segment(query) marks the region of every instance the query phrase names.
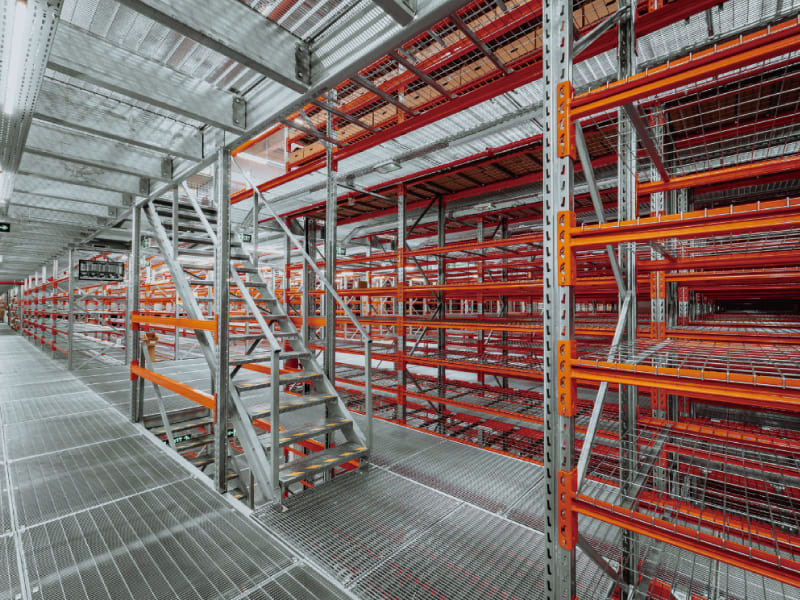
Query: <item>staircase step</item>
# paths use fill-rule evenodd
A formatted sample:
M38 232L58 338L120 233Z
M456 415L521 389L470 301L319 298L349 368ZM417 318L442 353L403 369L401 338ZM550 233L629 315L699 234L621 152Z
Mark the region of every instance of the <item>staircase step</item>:
M172 200L160 199L155 199L151 202L158 208L162 208L171 211L173 204ZM180 212L181 210L195 214L194 207L189 201L183 200L178 200L178 207ZM201 201L197 202L200 206L203 213L210 217L215 217L217 213L217 209L215 207L203 205Z
M253 340L265 337L264 333L255 333L251 334L243 334L231 335L228 340L232 341ZM277 338L289 338L297 335L297 332L285 331L280 331L272 333Z
M181 441L176 443L176 448L177 452L183 452L202 446L214 443L214 434L210 434L204 436L194 437L188 440Z
M282 373L279 380L281 386L322 377L322 373L306 371L297 372ZM263 389L271 386L271 380L265 380L236 384L236 387L239 392L244 392Z
M269 362L271 359L271 353L260 353L231 358L228 363L232 366L265 362ZM281 352L280 357L283 360L306 358L310 356L310 352L298 351L288 351L284 352Z
M213 286L215 281L211 280L189 279L188 281L189 285L206 286Z
M343 417L335 418L324 418L320 420L308 423L298 427L280 432L279 442L279 446L282 447L308 439L338 431L352 424L353 420ZM269 449L271 446L269 433L258 437L265 449Z
M179 259L186 256L215 259L215 253L213 250L195 249L189 249L179 248ZM232 260L250 260L250 258L247 254L239 252L239 253L232 252L230 256Z
M215 268L213 264L198 264L187 261L182 261L179 257L178 261L181 267L185 269L200 270L207 271L211 271Z
M305 396L296 396L289 394L282 394L280 399L279 410L280 414L323 404L336 398L334 394L317 394ZM272 410L271 403L261 403L251 406L247 409L251 420L267 418L271 415Z
M213 424L213 417L209 416L190 420L175 422L170 422L171 429L173 433L177 431L184 431L190 429L209 426ZM149 430L151 433L157 436L166 435L166 428L163 425Z
M198 236L179 234L179 242L208 245L213 245L211 239L207 236Z
M181 220L179 221L178 228L179 233L182 232L206 232L205 226L197 219L192 222L187 222L192 220L181 215ZM167 229L171 228L171 216L164 216L162 219L162 223Z
M365 456L368 452L367 447L354 442L349 442L326 450L303 457L281 466L279 474L280 483L284 486L310 477L315 474L323 472L345 463Z
M268 324L271 321L285 321L289 318L284 314L275 314L261 313L261 315ZM255 316L249 314L247 315L240 315L230 316L229 319L231 321L255 321Z
M258 268L254 266L250 265L236 265L235 268L238 273L246 273L255 274L260 272Z
M194 466L199 469L202 469L207 466L214 462L214 457L210 455L203 455L189 459L190 464Z

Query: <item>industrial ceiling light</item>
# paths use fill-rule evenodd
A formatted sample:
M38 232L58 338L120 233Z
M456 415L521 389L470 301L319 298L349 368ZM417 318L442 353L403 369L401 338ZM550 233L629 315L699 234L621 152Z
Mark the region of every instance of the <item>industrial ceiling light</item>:
M390 160L374 167L374 171L383 174L387 174L399 170L402 166L394 160Z
M14 10L14 17L11 48L4 100L4 114L11 115L15 110L16 99L22 86L22 80L26 46L28 42L27 27L28 20L27 15L27 0L16 0Z

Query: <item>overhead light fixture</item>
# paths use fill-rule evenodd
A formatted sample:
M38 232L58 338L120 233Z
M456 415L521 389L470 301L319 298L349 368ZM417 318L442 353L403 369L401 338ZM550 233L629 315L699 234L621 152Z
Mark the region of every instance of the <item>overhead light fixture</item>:
M28 43L27 27L28 23L27 6L26 0L17 0L15 3L11 50L3 110L6 115L12 115L16 108L15 102L22 86L22 79L24 68L25 51Z
M399 170L402 166L394 160L391 160L384 163L378 165L374 167L374 171L383 174L387 174Z

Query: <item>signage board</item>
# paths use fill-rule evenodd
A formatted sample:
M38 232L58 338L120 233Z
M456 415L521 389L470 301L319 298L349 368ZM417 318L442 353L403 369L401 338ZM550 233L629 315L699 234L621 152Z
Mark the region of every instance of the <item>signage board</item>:
M125 272L125 264L121 262L101 261L79 260L79 271L78 278L82 280L107 281L123 281Z

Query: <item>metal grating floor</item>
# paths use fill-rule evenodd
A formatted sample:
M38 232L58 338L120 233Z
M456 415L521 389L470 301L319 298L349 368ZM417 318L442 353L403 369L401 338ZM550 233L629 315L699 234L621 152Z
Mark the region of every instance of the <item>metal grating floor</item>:
M55 361L19 337L7 335L7 328L0 324L0 380L5 386L0 412L0 459L0 486L0 600L204 599L287 598L351 598L340 586L248 518L246 510L237 501L218 495L204 477L173 456L142 428L126 421L127 406L121 403L118 411ZM89 376L97 388L109 384L126 395L129 384L124 367L105 371L94 369Z
M313 598L317 600L344 600L350 597L342 591L323 584L314 571L305 565L297 565L273 578L268 582L242 595L238 600L293 600L299 598Z
M365 472L353 472L336 478L333 482L301 494L287 502L289 510L279 514L269 506L257 512L255 516L271 530L280 531L289 544L313 555L341 580L348 581L362 574L378 563L389 558L404 544L428 531L430 527L458 506L459 502L436 491L378 469L374 468Z
M13 462L11 466L14 480L19 482L15 494L20 524L29 526L87 508L138 493L143 490L161 487L189 477L189 473L175 462L163 460L163 452L148 440L135 436L37 456Z
M119 413L109 408L105 408L101 411L91 412L78 415L62 416L39 420L5 425L5 430L9 451L9 459L17 459L105 441L118 439L138 433Z
M260 536L234 508L218 497L203 501L210 490L196 481L181 481L172 486L138 494L117 502L98 506L71 516L26 530L23 535L26 557L33 585L41 590L41 598L109 598L120 599L161 598L168 599L225 598L230 597L289 566L293 560L287 551L264 543Z
M17 556L15 540L12 535L7 534L0 537L0 600L14 600L19 597L20 591L19 573L17 563Z
M25 400L0 403L0 410L2 414L3 423L10 424L53 417L94 411L107 408L107 404L95 397L87 397L86 393L81 391L75 393L37 398L30 398Z
M6 519L10 533L0 536L0 599L89 598L223 598L239 600L445 598L449 599L495 598L532 600L543 597L542 470L536 465L377 420L371 468L338 476L333 482L289 499L285 514L262 508L247 519L246 510L213 492L204 477L195 478L141 431L127 422L129 381L124 366L82 372L81 393L88 399L99 400L96 391L117 409L93 408L64 417L53 417L48 403L37 397L26 378L16 378L33 405L25 409L8 400L0 406L3 423L1 448L13 448L6 471L11 486L0 494L0 519ZM676 590L698 593L705 597L774 600L797 597L794 590L673 548L644 542L645 571L673 583ZM0 379L7 373L48 371L41 384L46 399L57 400L49 385L78 381L24 341L0 337ZM584 554L578 551L578 589L580 599L607 599L611 583ZM581 532L601 553L614 557L619 531L595 520L581 519ZM200 383L207 376L196 366L185 361L163 367ZM588 480L594 497L610 497L617 489ZM80 421L103 416L93 421L89 439ZM26 576L19 580L19 563L24 563ZM75 394L64 394L65 409ZM649 597L644 586L634 597ZM86 485L77 490L75 480Z

